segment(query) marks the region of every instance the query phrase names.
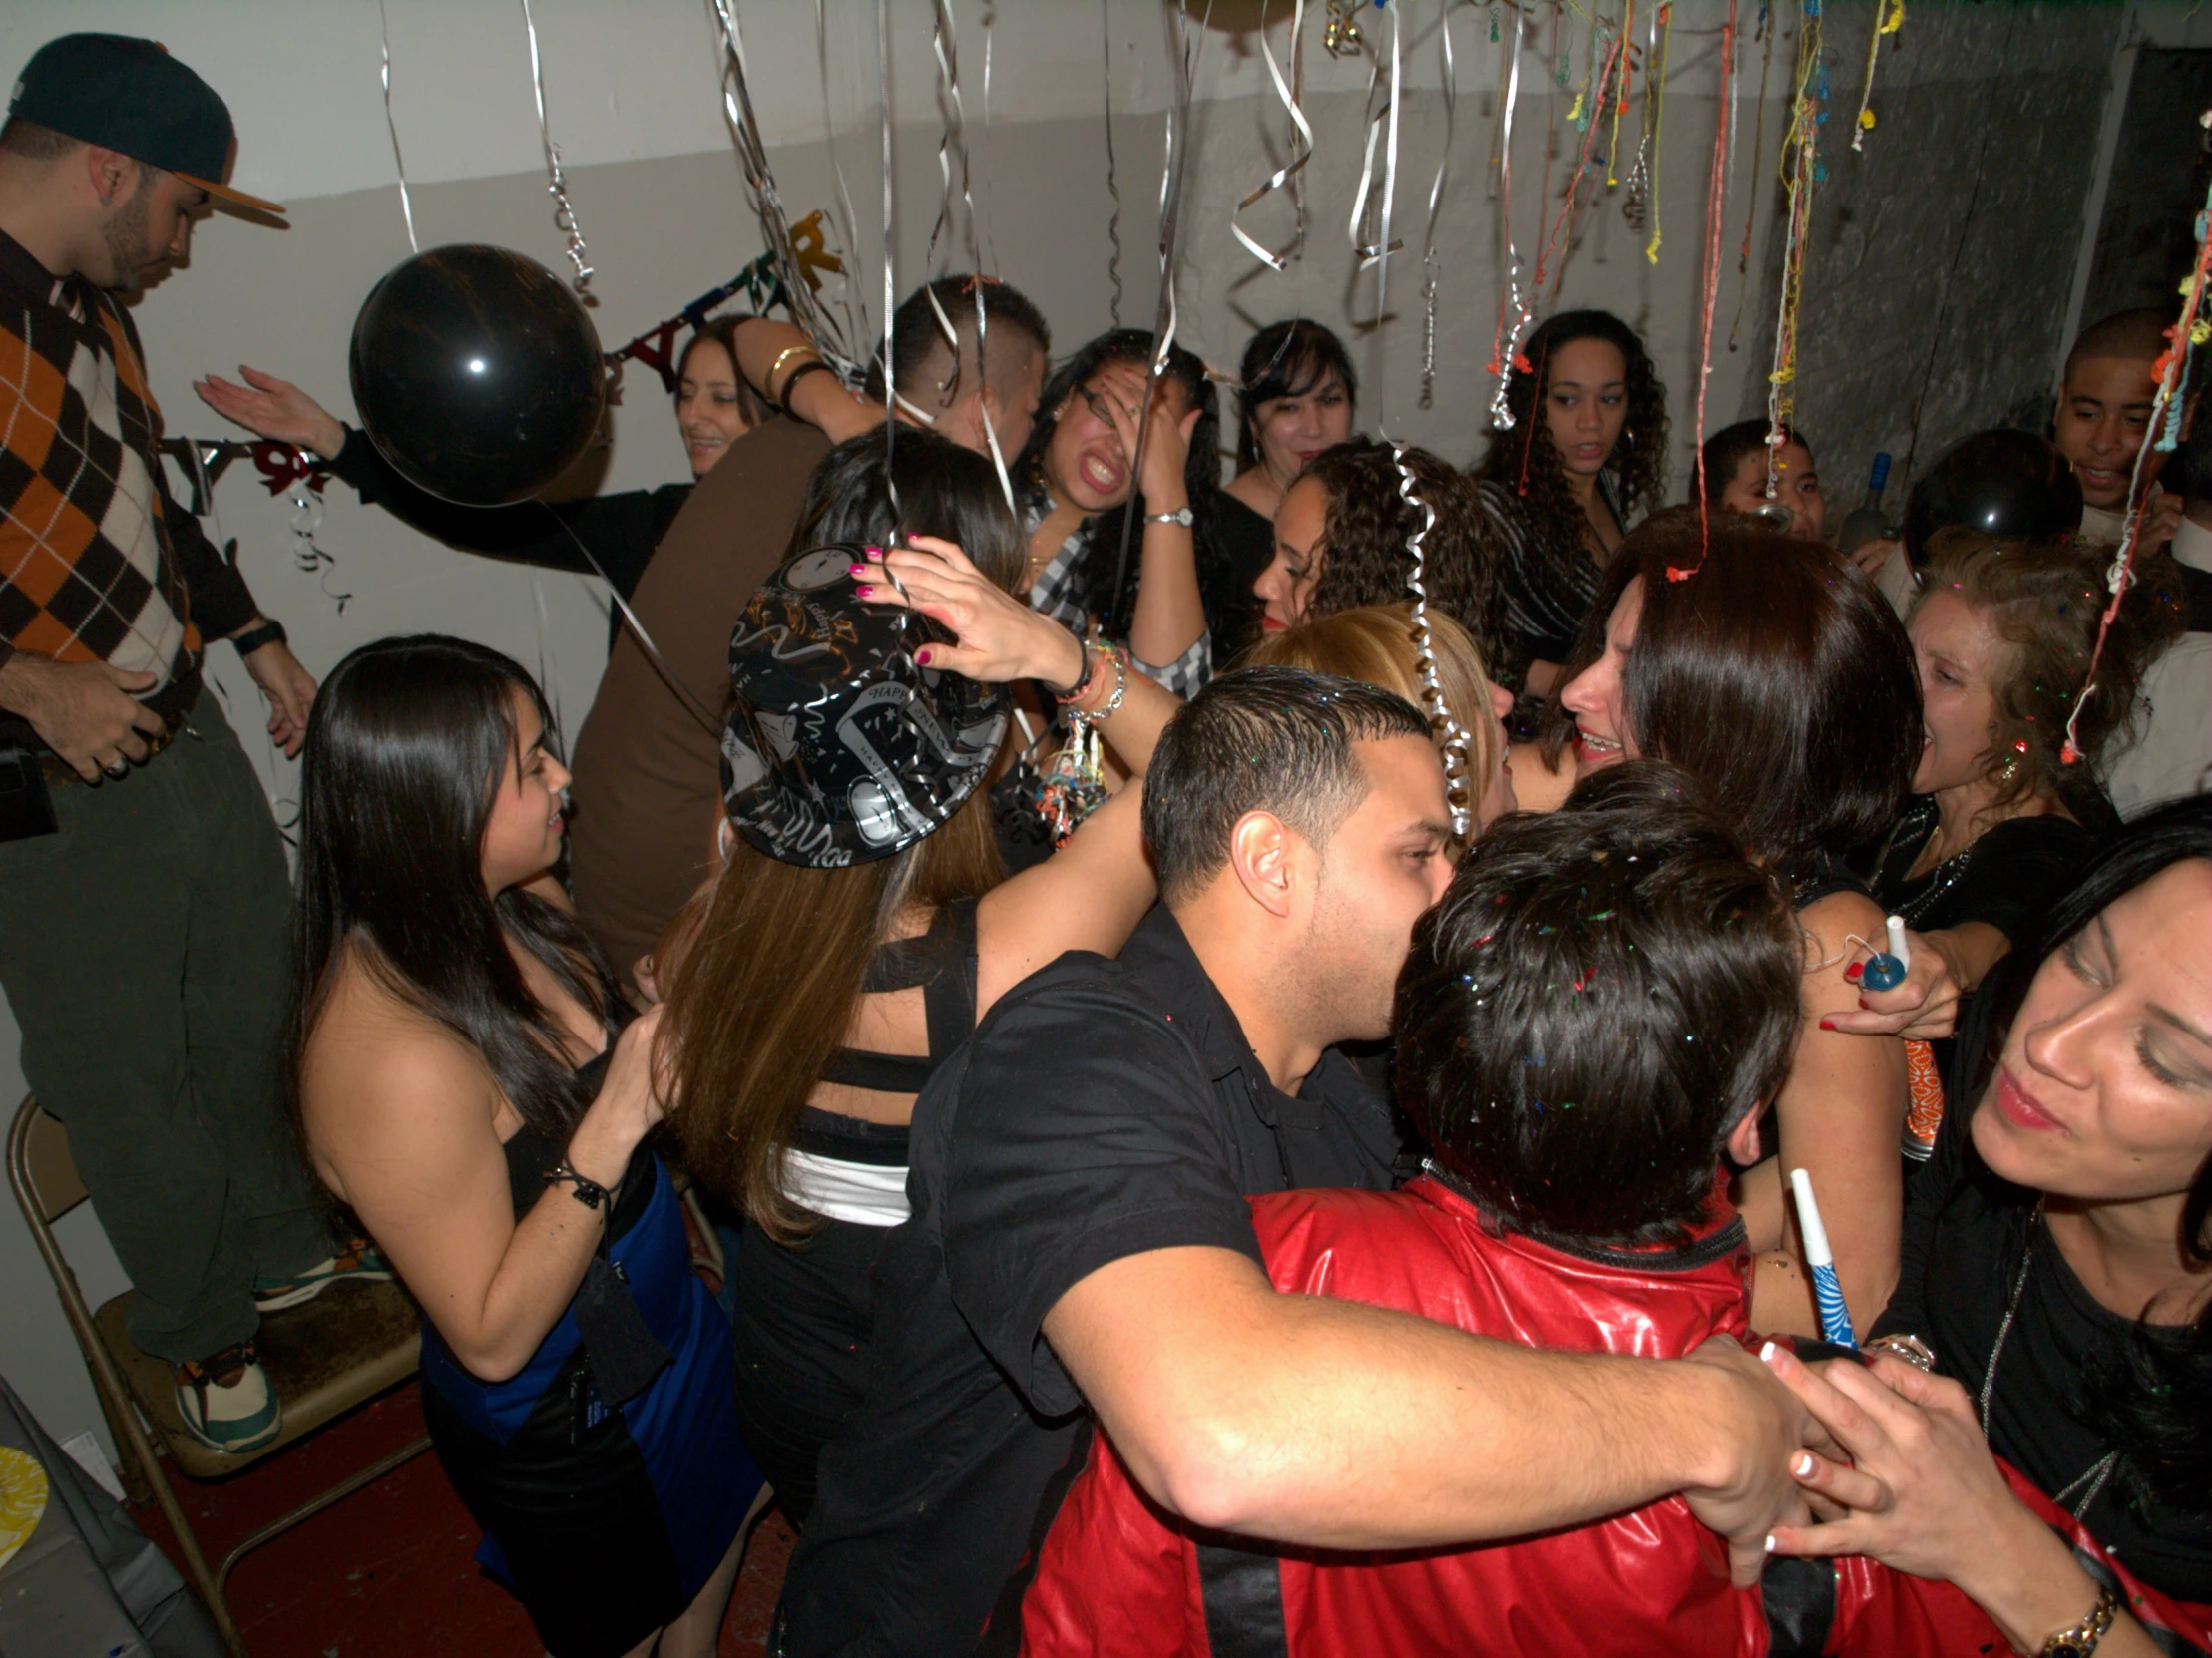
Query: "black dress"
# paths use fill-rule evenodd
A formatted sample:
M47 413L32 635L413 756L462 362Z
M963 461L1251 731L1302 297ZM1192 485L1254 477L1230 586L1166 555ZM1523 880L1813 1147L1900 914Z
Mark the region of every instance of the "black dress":
M1477 494L1499 542L1506 628L1518 655L1517 669L1536 659L1562 664L1569 658L1604 579L1604 570L1578 538L1573 548L1555 548L1513 490L1497 480L1484 479L1477 484ZM1624 534L1627 529L1610 474L1599 473L1596 486L1598 496Z
M1197 541L1200 598L1211 636L1215 671L1225 670L1240 651L1256 639L1263 607L1252 588L1272 560L1274 545L1273 522L1224 489L1210 493L1204 528Z
M2086 1367L2135 1338L2134 1323L2096 1303L2065 1261L2039 1216L2035 1195L1998 1180L1983 1166L1971 1143L1969 1107L1948 1112L1929 1163L1908 1194L1898 1290L1870 1334L1915 1334L1934 1350L1936 1372L1956 1379L1977 1399L1988 1386L1990 1447L2084 1523L2097 1540L2146 1583L2185 1602L2212 1603L2212 1503L2191 1513L2139 1500L2080 1403ZM1977 1052L1983 1032L1961 1026ZM1974 1077L1951 1078L1964 1091Z
M444 500L415 486L393 469L364 434L346 426L344 444L330 464L333 474L356 490L363 503L380 506L414 528L452 546L541 568L604 577L626 602L633 596L648 562L691 492L691 482L666 484L652 490L627 491L556 504L533 501L498 507L468 507ZM610 647L621 624L619 613L610 619Z
M640 1145L612 1199L605 1250L621 1295L667 1358L632 1367L651 1379L617 1398L622 1343L597 1344L606 1325L585 1310L591 1278L519 1374L500 1383L484 1382L460 1365L425 1318L422 1343L423 1405L429 1434L447 1476L485 1534L478 1560L511 1585L555 1658L616 1658L684 1611L720 1564L762 1481L740 1439L728 1390L731 1336L719 1310L691 1268L682 1218L671 1182L649 1143ZM518 1219L537 1203L563 1148L527 1124L505 1143L511 1193ZM581 1072L605 1068L604 1052Z
M872 1325L870 1282L885 1238L905 1219L909 1129L805 1107L785 1157L785 1195L822 1219L818 1227L795 1245L779 1244L754 1225L746 1225L728 1272L734 1307L737 1415L744 1439L793 1524L803 1524L814 1500L818 1455L863 1398ZM871 993L923 988L931 1052L927 1057L838 1049L824 1080L889 1092L918 1093L938 1064L966 1039L976 1024L975 900L942 905L925 935L880 948L864 986Z

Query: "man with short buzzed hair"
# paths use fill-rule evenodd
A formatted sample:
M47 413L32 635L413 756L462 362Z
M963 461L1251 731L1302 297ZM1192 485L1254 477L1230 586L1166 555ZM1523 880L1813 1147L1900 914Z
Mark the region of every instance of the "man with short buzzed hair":
M2083 330L2069 352L2053 416L2052 441L2072 468L2084 500L2080 532L2082 540L2115 546L2121 541L2136 462L2146 438L2158 384L2154 365L2168 347L2169 317L2152 309L2134 309L2111 314ZM2180 498L2154 490L2147 504L2141 544L2152 550L2170 540L2180 516ZM2154 453L2150 463L2154 478L2164 456Z
M627 625L617 639L593 705L574 743L570 856L578 917L625 972L645 958L707 873L707 857L720 810L719 712L726 697L729 633L756 588L786 556L812 471L834 443L881 424L882 404L848 393L794 326L759 319L735 335L740 371L784 411L739 437L692 491L640 580L632 605L661 658L658 662ZM987 454L993 437L1009 465L1026 442L1044 379L1050 333L1035 306L1014 288L987 278L954 275L917 290L893 314L892 339L900 418ZM959 339L949 345L930 300L933 291ZM976 348L980 293L984 343L979 367Z

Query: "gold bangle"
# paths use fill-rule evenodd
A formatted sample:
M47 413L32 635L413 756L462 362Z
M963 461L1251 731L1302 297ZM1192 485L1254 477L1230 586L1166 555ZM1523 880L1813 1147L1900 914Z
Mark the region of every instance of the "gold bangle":
M814 355L813 347L809 343L801 342L786 347L773 361L764 379L764 390L771 401L778 401L775 394L775 379L787 362L795 355L803 353Z

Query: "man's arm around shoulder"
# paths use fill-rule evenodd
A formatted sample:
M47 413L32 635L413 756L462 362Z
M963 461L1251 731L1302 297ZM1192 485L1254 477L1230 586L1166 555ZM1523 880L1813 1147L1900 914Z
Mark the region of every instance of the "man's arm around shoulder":
M1807 1511L1788 1466L1810 1429L1804 1411L1759 1362L1722 1339L1675 1363L1538 1352L1368 1305L1277 1293L1254 1261L1230 1249L1167 1248L1111 1261L1070 1287L1044 1318L1045 1335L1147 1492L1197 1525L1286 1542L1345 1549L1411 1548L1496 1539L1594 1520L1679 1492L1729 1543L1734 1581L1757 1581L1768 1530Z

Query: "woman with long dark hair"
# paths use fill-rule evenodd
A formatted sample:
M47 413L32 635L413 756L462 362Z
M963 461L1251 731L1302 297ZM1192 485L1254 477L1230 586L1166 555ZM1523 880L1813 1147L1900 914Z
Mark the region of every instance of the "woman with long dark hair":
M1639 510L1652 509L1663 499L1667 468L1665 395L1640 336L1609 311L1579 310L1557 313L1534 329L1507 376L1505 399L1513 424L1492 430L1485 454L1473 469L1482 505L1500 539L1506 620L1520 657L1525 691L1539 697L1549 693L1597 596L1602 574Z
M907 1123L918 1091L1003 993L1069 949L1116 953L1154 897L1138 834L1139 784L1106 801L1046 861L1010 877L993 835L988 779L1010 723L1003 681L1047 682L1099 728L1139 779L1176 697L1135 673L1113 646L1094 646L1013 597L1023 546L989 461L928 433L901 434L888 472L879 437L851 439L823 462L795 556L755 598L732 640L720 867L661 955L678 1083L674 1121L692 1171L747 1219L727 1274L735 1305L738 1407L744 1436L794 1522L811 1508L817 1455L861 1399L867 1373L872 1273L888 1230L906 1220Z
M1701 526L1696 509L1674 508L1646 522L1621 545L1547 716L1551 754L1571 736L1579 776L1624 758L1657 757L1691 770L1750 849L1791 885L1807 942L1801 1035L1787 1083L1774 1104L1772 1156L1745 1175L1739 1201L1759 1260L1751 1326L1767 1333L1821 1332L1801 1252L1788 1248L1779 1169L1808 1169L1822 1207L1847 1305L1861 1327L1873 1319L1894 1287L1904 1196L1899 1141L1907 1106L1906 1054L1898 1036L1842 1034L1828 1022L1859 1003L1851 968L1872 953L1857 941L1881 940L1885 915L1842 859L1880 834L1903 800L1920 744L1920 713L1910 640L1875 587L1833 550L1725 519Z
M1865 1553L2011 1603L2005 1631L2023 1652L2100 1601L2100 1592L2049 1525L2070 1516L2149 1586L2195 1610L2197 1644L2212 1638L2212 801L2198 796L2128 824L1996 973L1960 1031L1954 1075L1964 1107L1948 1115L1908 1213L1899 1286L1868 1344L1889 1354L1870 1378L1820 1378L1782 1369L1873 1477L1821 1463L1811 1486L1851 1510L1840 1522L1779 1534L1782 1553ZM2152 1651L2121 1601L2109 1651ZM1990 1459L1993 1451L2035 1489L2032 1512Z
M634 594L645 568L694 486L738 438L769 416L771 410L736 371L735 334L749 316L722 316L698 325L674 364L673 410L688 465L689 481L551 504L532 502L501 508L462 507L428 494L396 473L364 435L344 425L297 385L241 365L242 385L209 374L196 383L195 390L218 413L261 437L289 443L322 459L369 504L380 505L416 529L454 546L544 568L604 576L625 600Z
M1234 478L1220 493L1216 530L1222 558L1201 562L1201 588L1219 652L1226 657L1258 634L1260 608L1251 587L1274 555L1273 521L1284 494L1314 457L1352 436L1359 382L1348 352L1335 332L1308 318L1293 318L1267 325L1253 335L1242 356L1236 393L1237 423Z
M1040 400L1038 418L1012 473L1029 551L1021 586L1033 607L1081 631L1098 622L1128 649L1140 672L1185 698L1212 676L1217 642L1202 599L1203 572L1222 563L1212 528L1218 511L1218 420L1215 392L1198 357L1176 346L1146 403L1152 335L1120 328L1092 339L1052 375ZM1140 416L1149 423L1142 441L1143 477L1134 476ZM1127 558L1122 564L1125 520L1132 513L1137 521L1126 536ZM1235 642L1223 637L1218 654L1225 657Z
M729 1393L729 1329L692 1271L673 1187L647 1141L662 1115L653 1012L632 1021L614 972L575 921L549 872L561 855L566 771L552 750L543 696L523 668L499 653L459 639L425 635L380 641L352 652L326 678L310 717L303 761L296 969L284 1084L312 1170L372 1237L423 1308L423 1407L442 1465L485 1533L484 1561L512 1585L557 1658L711 1654L735 1572L743 1522L762 1483L739 1439Z

